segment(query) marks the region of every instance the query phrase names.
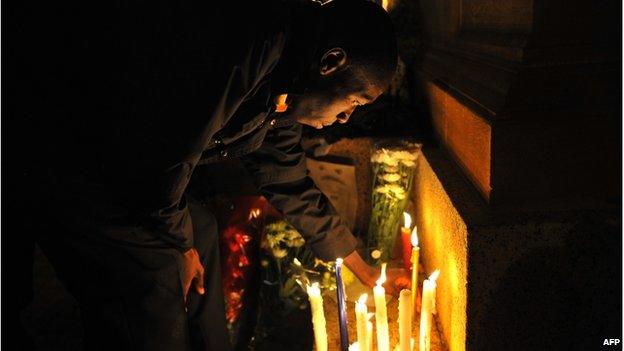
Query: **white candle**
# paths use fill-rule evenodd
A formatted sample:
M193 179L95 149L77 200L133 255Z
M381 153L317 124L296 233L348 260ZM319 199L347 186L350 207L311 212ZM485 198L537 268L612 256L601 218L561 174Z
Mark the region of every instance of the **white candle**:
M419 351L430 351L431 335L432 314L436 314L435 309L436 288L437 286L436 281L441 271L437 270L430 275L430 277L423 282L421 309L420 334L419 347Z
M318 351L327 351L328 347L326 328L326 324L323 307L323 301L318 284L319 283L313 283L312 285L307 287L307 291L311 307L312 318L316 349Z
M360 349L364 351L368 351L369 348L368 343L368 331L367 327L368 319L368 314L367 307L366 303L368 295L363 293L358 300L355 305L356 321L356 328L358 344Z
M365 351L372 351L373 349L373 326L372 322L368 321L367 322L367 336L368 350L362 350Z
M376 322L378 351L390 351L389 340L389 336L387 314L385 295L385 290L382 285L386 279L386 263L382 263L381 274L376 286L373 288L375 305L376 310L375 315Z
M399 298L399 317L398 321L399 327L399 351L411 351L411 343L412 319L412 312L413 310L411 304L411 291L407 289L403 289L400 293Z

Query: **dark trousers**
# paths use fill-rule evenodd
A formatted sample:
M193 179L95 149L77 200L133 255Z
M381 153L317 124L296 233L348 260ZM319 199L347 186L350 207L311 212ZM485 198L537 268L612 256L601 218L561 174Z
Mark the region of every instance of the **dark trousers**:
M85 350L200 350L223 351L230 350L228 333L226 328L219 258L218 231L214 216L195 201L188 201L194 228L194 245L199 253L205 269L205 295L198 295L192 288L186 303L183 296L181 274L182 252L162 246L142 246L109 237L72 232L72 228L60 227L58 235L45 235L38 239L39 245L52 263L59 277L79 302L83 320ZM129 234L138 229L125 228Z

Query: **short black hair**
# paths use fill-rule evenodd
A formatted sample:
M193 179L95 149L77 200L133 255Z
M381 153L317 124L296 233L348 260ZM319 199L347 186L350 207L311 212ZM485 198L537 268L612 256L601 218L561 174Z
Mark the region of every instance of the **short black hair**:
M347 54L348 65L362 69L369 78L380 84L389 84L395 73L397 64L397 44L394 29L390 17L382 7L372 1L364 0L334 0L321 6L321 17L323 21L323 28L321 34L323 45L322 52L337 47L343 48Z

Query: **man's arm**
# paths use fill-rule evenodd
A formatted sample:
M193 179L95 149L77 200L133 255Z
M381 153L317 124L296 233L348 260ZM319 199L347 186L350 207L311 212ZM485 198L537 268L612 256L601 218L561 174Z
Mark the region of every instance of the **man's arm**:
M356 240L344 222L337 213L327 198L314 184L307 172L305 156L300 144L302 126L298 124L276 128L268 132L264 144L259 150L243 158L245 164L254 176L258 187L271 203L284 214L287 220L300 231L317 256L324 260L334 260L339 257L345 258L345 263L359 279L368 285L373 285L376 278L377 272L365 262L355 250Z

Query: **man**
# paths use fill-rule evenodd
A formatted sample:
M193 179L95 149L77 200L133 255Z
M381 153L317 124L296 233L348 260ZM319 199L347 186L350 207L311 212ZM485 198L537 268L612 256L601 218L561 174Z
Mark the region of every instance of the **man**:
M319 129L335 122L345 123L357 107L374 101L390 83L397 59L395 38L387 14L376 4L361 0L338 0L326 4L271 1L225 4L178 2L121 3L105 8L83 2L54 5L32 17L49 24L45 33L37 32L31 44L47 53L44 63L28 56L36 105L30 108L37 121L29 129L37 131L34 152L39 162L27 172L32 182L41 186L38 192L43 224L37 234L39 244L81 306L87 349L148 350L229 349L221 294L216 226L210 212L183 194L196 166L232 157L242 157L263 194L302 233L317 256L328 261L344 256L346 265L366 284L373 285L378 273L355 252L356 240L328 202L306 175L305 160L299 142L303 123Z

